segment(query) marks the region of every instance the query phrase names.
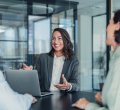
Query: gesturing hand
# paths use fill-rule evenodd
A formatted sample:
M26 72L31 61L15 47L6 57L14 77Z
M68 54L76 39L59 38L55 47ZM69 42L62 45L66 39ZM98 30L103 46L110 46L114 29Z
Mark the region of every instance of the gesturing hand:
M95 96L95 98L98 103L102 103L102 94L99 92L97 92Z
M33 104L37 102L37 100L34 96L32 102Z
M71 85L66 79L64 76L64 75L63 73L61 77L63 81L63 83L61 84L55 84L54 86L59 89L62 90L69 90L71 86Z
M23 68L21 69L26 70L32 70L33 67L32 66L28 66L25 64L23 64Z
M86 99L84 98L82 98L80 99L73 104L72 103L72 107L76 107L81 109L85 109L90 102Z

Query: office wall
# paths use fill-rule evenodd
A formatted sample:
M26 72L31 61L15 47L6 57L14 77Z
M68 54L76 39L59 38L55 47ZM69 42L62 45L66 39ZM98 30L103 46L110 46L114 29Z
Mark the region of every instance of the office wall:
M92 40L92 35L91 37L92 32L91 23L92 25L91 21L91 17L82 15L80 15L79 17L78 15L79 29L79 34L78 32L79 38L79 46L78 48L79 52L78 50L79 54L78 54L80 61L80 66L81 82L81 90L92 90L92 76L91 78L92 74L92 42L91 44Z

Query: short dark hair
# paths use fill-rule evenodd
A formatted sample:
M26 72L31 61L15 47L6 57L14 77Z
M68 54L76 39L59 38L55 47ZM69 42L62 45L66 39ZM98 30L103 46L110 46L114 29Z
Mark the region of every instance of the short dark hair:
M113 17L114 23L116 23L120 22L120 9L116 11L115 10L114 19Z
M115 10L114 18L113 19L115 24L119 22L120 22L120 9L116 11ZM114 33L115 38L115 42L119 44L120 42L120 28L118 31L117 29Z
M63 40L64 45L63 49L63 53L66 59L70 59L72 57L73 53L73 45L70 39L69 33L64 29L62 28L55 28L53 31L53 33L57 31L60 32L61 35ZM53 47L52 47L51 51L48 53L53 56L54 56L54 51L55 51Z
M119 45L120 43L120 29L118 30L117 30L114 32L115 40Z

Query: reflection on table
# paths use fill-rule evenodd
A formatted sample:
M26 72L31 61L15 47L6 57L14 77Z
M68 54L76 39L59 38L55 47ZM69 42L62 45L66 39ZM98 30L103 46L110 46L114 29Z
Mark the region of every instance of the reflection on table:
M71 107L72 104L80 98L84 97L88 99L88 100L93 102L95 101L94 98L94 94L96 93L90 92L76 92L70 93L58 92L54 92L53 95L43 97L39 98L38 97L38 101L37 103L32 105L31 110L79 110L76 108Z

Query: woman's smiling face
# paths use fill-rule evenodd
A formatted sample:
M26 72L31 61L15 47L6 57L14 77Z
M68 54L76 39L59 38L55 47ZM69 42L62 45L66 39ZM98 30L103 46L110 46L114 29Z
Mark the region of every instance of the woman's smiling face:
M55 52L61 52L62 54L64 46L63 39L60 32L56 31L53 33L52 42L52 47L54 48Z

